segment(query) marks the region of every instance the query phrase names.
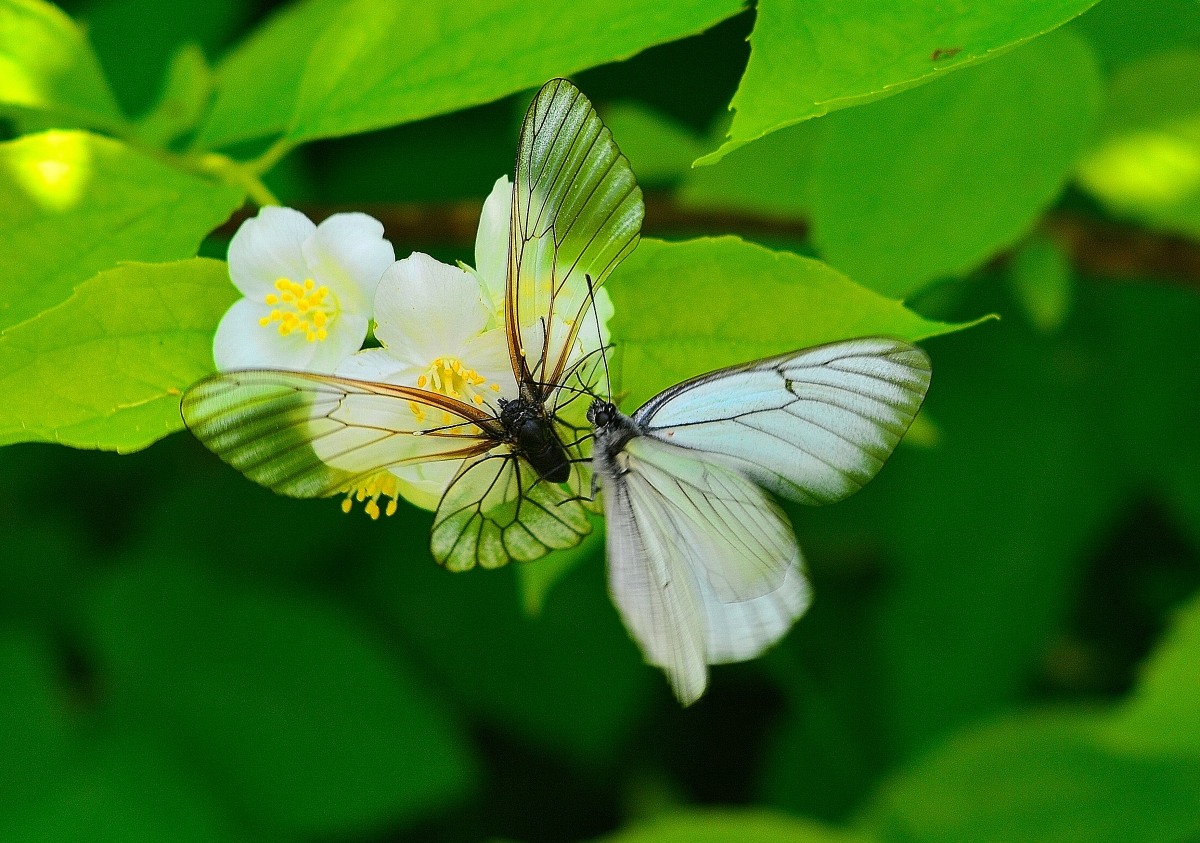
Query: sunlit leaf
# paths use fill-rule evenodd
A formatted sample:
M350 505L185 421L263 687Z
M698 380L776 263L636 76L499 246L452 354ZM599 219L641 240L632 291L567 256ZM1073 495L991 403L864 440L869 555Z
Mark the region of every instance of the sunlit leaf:
M891 296L905 297L933 279L967 271L1023 235L1063 188L1091 132L1099 111L1101 82L1091 51L1077 35L1054 33L988 63L952 75L883 102L833 116L815 178L814 239L824 258L860 283Z
M508 0L501 4L458 4L396 3L389 0L315 0L287 9L220 66L217 102L200 138L211 147L284 132L294 141L345 135L407 122L483 103L539 84L549 78L630 56L653 45L693 34L741 10L741 0L677 0L649 5L639 0L610 0L584 5L548 5L538 0Z
M736 111L726 143L697 163L713 163L734 149L781 128L832 111L894 94L932 79L950 69L976 63L1056 27L1093 5L1097 0L995 0L985 3L962 0L852 0L763 0L759 2L749 65L730 107Z
M201 240L243 202L239 189L213 183L156 161L114 140L86 133L52 131L0 143L0 265L0 331L66 300L77 284L123 260L167 261L193 257Z
M1200 50L1159 54L1120 69L1113 78L1099 142L1080 165L1079 182L1114 213L1132 217L1149 226L1200 238L1200 97L1195 96L1200 84Z
M67 125L106 127L120 126L122 119L120 111L88 42L78 26L56 6L40 0L3 0L0 4L0 112L6 109L65 119Z
M911 341L959 330L968 325L928 321L897 302L865 289L822 262L786 252L775 252L731 236L672 243L644 239L608 284L616 310L610 326L619 348L618 362L620 389L628 395L624 404L631 408L672 384L713 369L826 342L870 335L882 335Z
M0 406L0 445L23 441L48 441L80 447L135 451L182 427L178 398L183 389L212 371L212 337L220 317L237 296L223 262L198 258L170 264L127 264L89 278L66 302L0 334L0 387L7 399Z

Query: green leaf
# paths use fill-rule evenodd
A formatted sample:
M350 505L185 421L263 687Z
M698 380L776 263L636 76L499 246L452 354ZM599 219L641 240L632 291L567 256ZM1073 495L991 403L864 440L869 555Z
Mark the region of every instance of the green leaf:
M422 658L459 703L483 721L499 725L541 749L573 761L591 764L610 763L633 729L655 676L645 664L614 611L605 586L603 556L598 546L557 584L536 618L523 611L514 570L521 562L497 571L450 572L435 565L424 548L428 532L413 524L391 529L395 535L380 550L375 573L366 586ZM421 550L408 556L404 564L396 564L396 539Z
M134 727L103 734L82 752L78 763L58 777L49 791L0 816L0 839L19 841L87 841L91 843L231 843L243 839L233 833L231 818L193 774L182 768L161 743Z
M1097 0L993 0L987 3L953 0L761 0L751 42L752 54L745 74L730 107L737 110L725 144L700 160L697 164L712 164L729 152L776 130L839 109L886 97L935 78L948 70L977 63L1061 25L1093 5Z
M1140 283L1100 286L1103 296L1096 364L1105 374L1096 389L1107 398L1106 411L1113 415L1113 440L1130 480L1144 487L1157 489L1191 535L1194 547L1200 548L1200 448L1196 447L1195 431L1200 430L1200 358L1195 352L1196 326L1200 324L1200 299L1191 288Z
M1016 299L1023 306L1026 315L1035 326L1045 333L1053 333L1061 327L1069 310L1075 281L1069 257L1054 241L1045 236L1035 235L1026 242L1013 257L1008 273L1008 279Z
M674 180L689 170L692 161L701 153L701 141L687 127L668 116L639 102L630 100L613 103L601 109L602 119L619 143L622 152L627 157L640 185L644 187Z
M97 275L80 285L68 301L0 334L0 387L7 398L0 408L0 445L23 441L42 441L125 452L139 449L182 427L178 394L192 383L213 371L212 340L218 320L237 297L222 261L196 258L171 264L128 264Z
M616 309L610 327L619 345L620 388L628 394L627 406L635 406L672 384L713 369L831 341L870 335L884 335L912 341L959 330L969 325L928 321L897 302L865 289L822 262L786 252L776 252L731 236L672 243L645 239L622 264L608 285Z
M0 143L0 281L0 331L65 301L77 284L123 260L155 262L193 257L201 240L241 204L244 195L238 189L200 179L145 156L116 141L82 132L52 131Z
M598 839L597 843L727 843L732 840L741 843L855 843L866 838L782 814L758 809L707 809L667 815L644 822L615 834Z
M568 574L579 565L603 556L604 533L600 524L593 517L592 522L593 530L575 548L554 552L540 559L516 566L518 583L525 612L531 617L538 617L545 608L550 591Z
M170 62L160 97L153 109L137 121L136 133L150 144L164 146L196 126L205 112L213 88L213 76L201 49L196 44L186 44L175 53Z
M933 343L934 380L924 408L942 427L941 441L934 449L912 449L878 476L872 489L886 531L891 577L876 619L886 680L885 723L895 749L909 754L961 724L1010 705L1027 686L1066 619L1081 569L1101 530L1125 498L1125 477L1101 456L1113 453L1113 408L1122 402L1091 347L1092 335L1076 328L1048 338L1014 318ZM1095 300L1082 300L1078 320L1095 319Z
M0 755L0 815L7 814L41 796L69 768L75 748L74 725L69 718L65 689L61 683L50 642L23 630L1 629L0 634L0 675L6 678L0 687L0 744L5 749Z
M823 142L830 120L802 123L775 133L754 144L736 150L713 166L696 168L687 172L678 190L678 201L685 207L733 210L779 218L800 219L811 215L814 171L825 147Z
M906 297L935 278L966 272L1022 236L1063 188L1092 131L1099 110L1101 83L1093 55L1080 37L1064 32L1047 36L995 60L871 106L832 117L824 153L817 166L814 206L814 239L826 260L863 284L891 296Z
M868 814L871 826L881 838L909 843L1007 843L1033 839L1042 843L1170 843L1192 839L1200 829L1200 763L1124 754L1105 748L1093 739L1093 719L1081 715L1043 714L991 725L963 733L914 767L902 772L885 788Z
M1177 613L1173 627L1144 668L1138 688L1110 725L1110 734L1119 744L1162 754L1182 753L1200 759L1200 618L1200 597L1195 597Z
M387 822L406 821L461 794L472 766L461 735L426 693L382 644L334 606L304 597L262 591L216 578L163 556L117 571L94 596L93 631L106 681L118 709L145 722L161 724L164 736L211 774L231 801L259 825L294 837L340 837Z
M142 115L153 106L162 89L162 78L171 73L170 64L183 44L196 44L208 56L222 55L234 39L258 14L254 5L240 0L173 0L169 4L157 0L95 0L74 4L121 105L128 115Z
M692 35L741 10L741 0L676 0L648 5L640 0L605 0L585 5L548 6L539 0L511 0L491 4L396 3L391 0L313 0L285 11L221 65L216 103L199 141L212 147L283 132L295 142L362 132L462 109L538 85L550 77L629 57L653 45Z
M1103 0L1071 24L1090 39L1106 69L1136 62L1157 53L1183 48L1200 49L1200 17L1197 13L1195 0Z
M1195 93L1200 83L1200 51L1181 51L1154 56L1120 69L1113 78L1099 142L1080 165L1078 177L1082 186L1097 197L1112 213L1128 216L1154 228L1200 238L1200 100Z
M122 116L97 60L81 31L71 19L54 5L38 0L0 0L0 109L64 119L75 125L112 128L122 124Z

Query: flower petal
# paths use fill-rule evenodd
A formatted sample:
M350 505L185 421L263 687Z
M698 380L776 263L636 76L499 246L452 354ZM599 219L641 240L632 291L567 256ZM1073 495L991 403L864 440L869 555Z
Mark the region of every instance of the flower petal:
M358 352L343 360L334 372L337 376L361 380L403 385L415 385L416 379L420 372L393 356L386 348L370 348Z
M314 233L303 242L303 254L312 277L320 284L328 285L337 298L341 309L368 315L373 302L377 285L382 273L396 260L393 245L383 237L384 227L379 221L363 213L339 213L331 216L317 226Z
M214 338L213 354L217 369L221 371L251 368L271 368L301 370L307 369L315 352L315 343L308 342L300 331L284 336L280 335L275 325L263 326L259 321L271 311L267 305L244 297L234 303L221 319Z
M490 310L503 313L505 284L508 267L508 243L511 220L512 186L506 174L498 179L483 206L475 246L476 271L490 300Z
M282 277L301 283L308 276L309 271L303 255L303 244L316 230L314 224L303 214L293 209L274 206L260 208L256 217L246 220L239 228L230 242L228 253L229 272L234 285L248 298L257 299L274 292L275 281Z
M485 379L488 385L495 384L501 388L494 396L512 399L518 397L518 389L509 358L506 331L502 328L497 328L488 331L468 341L463 348L461 358L464 364Z
M367 335L369 324L366 314L349 312L343 310L329 329L326 339L310 343L316 347L307 370L320 373L333 373L341 363L360 349Z
M396 476L401 495L411 503L421 508L432 511L436 510L443 494L462 465L463 460L439 460L428 462L397 466L390 469L391 473Z
M462 346L483 328L489 316L477 279L458 268L444 264L423 253L413 253L410 257L392 264L383 274L375 298L376 337L397 357L426 365L439 356L461 357Z

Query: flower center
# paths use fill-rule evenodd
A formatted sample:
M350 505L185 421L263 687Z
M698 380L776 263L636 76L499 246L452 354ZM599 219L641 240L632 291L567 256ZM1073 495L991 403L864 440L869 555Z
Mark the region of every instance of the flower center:
M264 298L265 303L273 307L271 312L259 320L259 324L266 327L277 323L280 336L287 336L294 332L301 332L309 342L324 341L328 335L328 328L336 318L339 311L337 301L326 285L316 286L311 277L300 283L281 277L273 284L278 293L267 294Z
M377 520L382 512L389 516L393 515L397 510L397 500L400 495L396 477L387 471L382 471L347 493L342 503L342 511L349 514L355 501L364 502L363 509L372 520ZM380 496L387 499L385 508L381 510L379 503Z
M490 383L475 370L467 367L456 357L439 357L433 361L425 373L417 378L417 387L441 394L462 401L472 403L477 406L484 404L488 393L498 393L501 387L496 383ZM415 402L410 402L410 408L418 422L425 421L426 408ZM449 414L444 413L442 423L447 424L452 420Z

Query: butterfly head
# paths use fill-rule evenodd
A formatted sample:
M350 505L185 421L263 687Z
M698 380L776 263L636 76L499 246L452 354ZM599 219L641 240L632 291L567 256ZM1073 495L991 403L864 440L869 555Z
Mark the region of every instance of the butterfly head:
M587 418L590 423L597 428L605 428L611 425L616 421L620 414L618 409L613 403L599 399L592 403L587 412Z

